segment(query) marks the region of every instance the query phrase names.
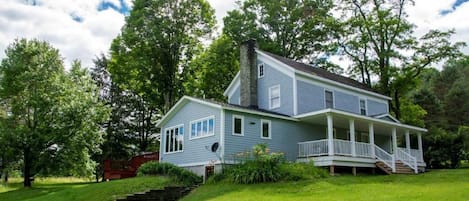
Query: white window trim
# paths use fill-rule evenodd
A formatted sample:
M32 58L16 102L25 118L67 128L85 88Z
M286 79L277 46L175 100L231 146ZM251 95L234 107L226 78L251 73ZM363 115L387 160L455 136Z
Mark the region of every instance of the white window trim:
M326 99L326 92L331 92L332 96L332 108L330 109L334 109L336 108L335 103L335 95L333 90L328 89L324 89L324 94L323 92L324 96L324 108L327 108Z
M184 136L186 135L185 131L186 129L184 128L184 124L179 124L177 125L165 128L164 131L163 135L164 141L163 148L164 154L169 154L180 153L184 151L185 144L185 140L183 137L182 146L183 144L183 149L178 151L166 152L166 143L168 139L166 137L166 131L169 130L177 128L183 127L184 132L183 135Z
M189 140L191 140L203 138L213 136L215 135L215 126L216 128L215 116L213 115L206 117L191 121L190 121L189 125L190 129L189 136ZM204 135L205 136L192 137L192 125L195 121L196 124L197 122L211 119L212 118L213 118L214 124L213 132L212 134ZM208 126L207 124L207 128L208 130Z
M232 135L235 136L244 136L244 116L238 115L233 115L232 118ZM241 133L239 134L235 133L235 118L237 118L241 119Z
M260 135L261 139L272 139L272 125L270 120L261 119L260 128ZM269 127L268 129L269 135L269 137L264 137L263 134L263 124L266 123L267 123Z
M276 85L269 87L269 109L273 109L280 108L281 104L281 89L280 85ZM279 96L279 105L275 107L272 106L272 96L271 96L272 94L271 93L272 89L277 88L278 86Z
M263 78L265 74L265 64L263 63L259 63L257 67L258 67L257 70L258 74L258 78ZM263 72L261 76L261 70L260 72L261 67L261 65L263 69L262 70L262 71Z
M368 116L368 113L367 100L366 98L359 98L359 111L360 115L362 115L361 112L361 103L362 99L364 101L365 109L365 114L363 115Z

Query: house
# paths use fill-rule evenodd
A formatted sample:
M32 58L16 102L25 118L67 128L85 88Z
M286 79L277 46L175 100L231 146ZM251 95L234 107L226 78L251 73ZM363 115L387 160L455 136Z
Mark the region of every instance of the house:
M266 143L272 151L285 153L286 159L290 161L314 161L315 166L328 166L333 174L335 166L348 167L355 173L357 167L373 168L377 167L389 173L417 173L424 170L426 165L423 160L423 156L421 135L428 131L423 128L403 124L389 114L388 103L391 99L356 81L327 71L294 61L257 49L255 42L251 40L242 45L240 52L240 70L225 92L229 103L222 103L185 96L178 101L157 125L161 130L160 161L172 163L203 175L207 167L214 168L218 172L223 164L234 163L234 156L238 153L248 151L253 146L259 143ZM398 137L405 146L398 147Z

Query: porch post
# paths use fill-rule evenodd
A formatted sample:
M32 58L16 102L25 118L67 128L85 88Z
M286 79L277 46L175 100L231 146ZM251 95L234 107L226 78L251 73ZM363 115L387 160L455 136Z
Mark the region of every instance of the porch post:
M349 127L350 133L349 131L350 137L351 149L351 153L354 158L356 155L355 138L355 132L354 119L350 119L349 122Z
M423 159L423 147L421 133L418 133L418 148L420 156L419 155L420 159L424 160Z
M370 122L369 125L369 142L371 145L371 157L374 158L375 158L375 150L374 135L374 127L373 123Z
M327 126L328 144L328 155L332 156L333 154L334 156L334 151L333 134L333 119L332 114L329 113L326 115L327 119Z
M397 136L396 129L394 126L392 129L392 139L393 147L392 164L392 171L395 172L396 172L395 163L396 165L396 161L397 145Z
M405 133L406 149L407 153L410 154L410 137L409 130L406 130Z
M396 129L394 126L392 129L392 137L393 149L393 153L394 155L397 151L397 136Z

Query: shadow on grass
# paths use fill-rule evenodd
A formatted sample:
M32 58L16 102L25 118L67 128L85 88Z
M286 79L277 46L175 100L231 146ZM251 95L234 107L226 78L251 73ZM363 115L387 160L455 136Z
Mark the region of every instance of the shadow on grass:
M46 184L33 184L33 187L29 188L19 187L18 189L0 193L0 200L26 200L39 197L58 192L62 190L80 186L90 184L90 183L77 182L75 183L68 183ZM12 184L15 185L23 185L21 184Z

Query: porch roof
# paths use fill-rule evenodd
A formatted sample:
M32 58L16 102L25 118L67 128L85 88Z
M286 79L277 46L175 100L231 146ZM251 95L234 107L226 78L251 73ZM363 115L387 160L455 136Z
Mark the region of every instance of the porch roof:
M329 108L321 110L307 113L294 116L298 120L309 123L324 124L326 123L326 115L331 113L333 117L340 117L338 118L334 118L334 125L345 126L343 127L348 127L348 119L352 119L359 122L357 126L357 122L354 128L360 129L367 130L367 125L360 125L360 123L373 123L374 127L377 132L386 132L384 128L394 127L399 130L408 130L411 132L421 133L429 131L427 129L405 124L399 122L395 122L373 117L365 116L347 112ZM383 128L381 131L380 128Z

